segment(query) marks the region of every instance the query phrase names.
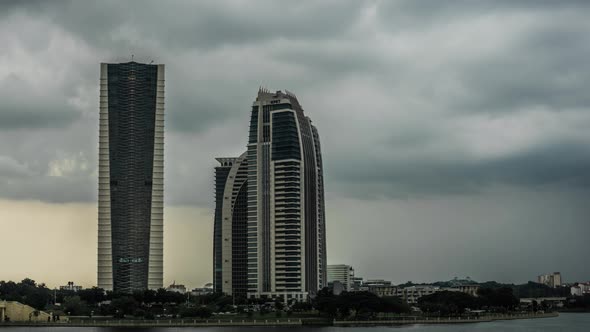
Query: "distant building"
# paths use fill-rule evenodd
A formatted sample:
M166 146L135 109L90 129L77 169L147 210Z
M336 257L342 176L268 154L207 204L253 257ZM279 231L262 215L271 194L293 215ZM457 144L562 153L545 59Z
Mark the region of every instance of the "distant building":
M436 292L446 290L438 287L428 286L413 286L399 289L398 290L398 296L404 300L409 304L416 304L421 297L433 294Z
M533 305L533 302L536 302L538 304L545 303L549 306L551 307L560 308L564 307L565 303L566 303L567 299L566 297L541 297L537 298L520 298L520 303L522 304L529 305Z
M378 285L370 286L361 285L359 288L360 291L367 291L375 294L381 297L386 296L398 296L398 289L402 289L395 286L389 285L388 286L382 285Z
M327 265L327 276L328 284L332 284L337 281L340 282L344 289L344 291L350 291L353 289L354 269L349 265L341 264L336 265Z
M539 275L537 279L539 284L544 284L550 287L555 288L562 285L562 280L560 272L555 272L551 274L547 274Z
M366 281L361 284L366 287L386 286L391 286L393 282L381 279L371 279Z
M352 278L352 291L360 291L361 288L363 283L363 278L361 277L356 277L356 276Z
M571 291L570 292L572 296L582 296L588 294L590 294L590 282L586 283L578 283L578 284L571 287Z
M59 289L63 291L70 291L77 292L81 290L82 290L82 286L75 285L73 281L69 281L67 285L65 286L60 286Z
M193 289L190 293L191 296L203 296L208 295L214 293L214 284L212 283L207 283L201 288L197 288Z
M449 283L451 287L455 287L469 285L477 285L477 282L474 281L468 276L464 278L466 279L460 279L456 277L449 281Z
M461 292L477 297L478 295L478 291L480 287L480 286L476 284L473 284L469 285L462 285L451 287L451 288L459 290Z
M177 284L174 282L167 288L166 289L167 291L174 292L182 294L185 294L187 290L186 289L185 285Z
M368 286L368 291L381 297L386 296L394 296L402 299L409 304L416 304L421 297L433 294L441 291L462 292L476 297L479 286L477 285L466 285L454 287L441 287L430 285L422 285L406 287L399 287L390 285L373 283L371 286Z

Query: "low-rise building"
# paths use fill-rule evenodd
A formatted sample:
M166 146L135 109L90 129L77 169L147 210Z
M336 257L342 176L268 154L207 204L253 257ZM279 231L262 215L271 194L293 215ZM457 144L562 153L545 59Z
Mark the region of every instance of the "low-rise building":
M370 279L364 282L363 281L363 286L370 287L391 286L392 286L392 282L390 281L385 280L381 279Z
M363 278L361 277L356 277L356 276L352 278L352 291L360 291L360 289L362 286L363 282Z
M211 294L214 292L214 288L212 283L207 283L202 287L193 289L190 293L191 296L203 296Z
M538 283L547 285L548 286L554 288L561 286L562 282L562 280L560 272L552 272L554 273L539 275L537 278Z
M327 265L327 275L328 285L332 284L337 281L342 285L345 291L351 291L353 288L354 269L350 265L340 264L335 265Z
M551 307L560 308L564 306L567 299L566 297L541 297L537 298L521 298L519 303L523 304L532 305L534 301L537 305L540 305L544 303L549 306Z
M175 284L175 280L168 288L166 288L167 291L176 292L176 293L185 294L186 292L186 287L183 285L179 284Z
M590 294L590 282L586 283L579 283L571 287L570 292L572 296L582 296L588 294Z
M441 287L430 285L421 285L406 287L400 287L388 285L374 285L369 287L368 286L368 291L373 293L381 297L386 296L394 296L402 299L409 304L416 304L421 297L433 294L442 291L462 292L476 297L480 285L465 285L453 287Z
M459 290L461 292L477 297L480 286L476 284L462 284L464 285L460 285L452 287L451 288Z
M62 291L70 291L77 292L81 290L82 290L82 286L75 285L73 281L69 281L67 285L65 286L61 286L58 288Z

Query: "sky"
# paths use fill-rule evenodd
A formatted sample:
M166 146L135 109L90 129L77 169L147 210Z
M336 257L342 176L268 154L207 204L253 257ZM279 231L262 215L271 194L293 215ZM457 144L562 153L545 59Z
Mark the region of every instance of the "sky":
M70 281L86 286L96 285L97 187L99 64L135 61L166 64L165 219L165 285L175 281L196 288L212 280L213 192L215 157L238 156L245 150L251 105L260 87L293 91L319 131L322 144L326 193L328 264L352 264L358 276L403 281L427 282L468 276L477 281L526 282L543 273L560 271L565 282L589 280L590 184L590 26L588 1L459 0L355 1L351 0L255 1L113 1L1 1L0 10L0 280L19 280L28 277L55 287Z

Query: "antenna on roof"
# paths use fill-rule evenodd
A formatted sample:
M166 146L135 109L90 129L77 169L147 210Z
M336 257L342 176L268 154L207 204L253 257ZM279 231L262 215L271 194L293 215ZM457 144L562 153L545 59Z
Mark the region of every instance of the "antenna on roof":
M150 63L151 64L155 61L153 60L151 60Z
M131 60L132 62L134 58L134 54L131 54Z
M259 91L257 92L262 93L270 93L270 90L262 86L260 86L259 89Z

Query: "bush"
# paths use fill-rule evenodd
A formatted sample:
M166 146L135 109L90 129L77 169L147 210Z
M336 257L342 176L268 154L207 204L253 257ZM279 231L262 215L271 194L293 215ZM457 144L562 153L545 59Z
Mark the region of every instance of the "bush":
M210 318L213 314L212 310L207 307L199 307L196 312L198 317L206 319L206 318Z

